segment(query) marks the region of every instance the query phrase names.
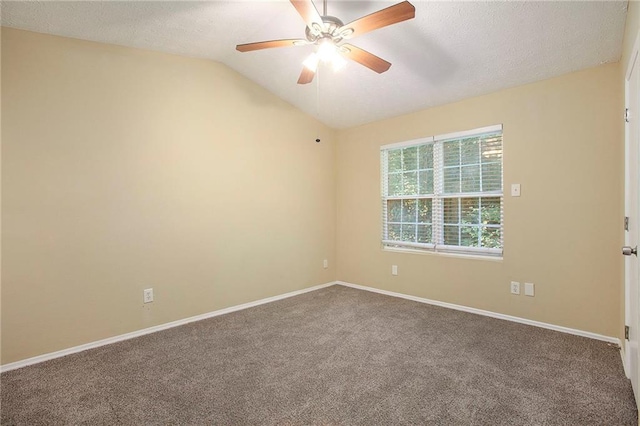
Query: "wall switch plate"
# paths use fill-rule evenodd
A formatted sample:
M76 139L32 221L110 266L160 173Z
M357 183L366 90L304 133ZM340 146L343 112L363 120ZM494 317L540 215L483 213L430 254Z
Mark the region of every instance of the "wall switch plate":
M154 299L153 294L153 289L151 288L147 289L144 289L143 292L143 299L144 303L149 303L153 302Z
M398 266L396 265L392 265L392 275L398 275Z
M325 259L323 261L323 268L327 269L328 267L328 261L329 260Z
M512 281L510 284L510 290L511 294L514 294L519 295L520 293L520 284L521 283Z
M525 283L524 286L525 286L524 291L525 296L534 296L534 284L532 283Z
M511 187L511 196L515 197L519 197L521 194L521 185L519 184L512 184Z

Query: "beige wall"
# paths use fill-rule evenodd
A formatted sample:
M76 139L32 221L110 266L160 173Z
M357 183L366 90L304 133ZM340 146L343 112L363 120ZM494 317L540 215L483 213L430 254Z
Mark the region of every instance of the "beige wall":
M335 132L226 67L213 62L12 30L2 29L2 214L3 218L2 321L2 364L230 306L335 280ZM142 289L154 287L155 303L142 305ZM321 266L325 257L331 263L327 271Z
M622 182L623 136L620 124L622 97L619 67L616 63L443 106L339 132L337 148L337 251L339 280L545 322L610 336L619 336L622 325L620 319L623 262L619 252L622 243L623 189ZM428 136L476 128L500 123L504 125L504 187L519 182L522 186L522 197L505 197L504 261L462 259L431 254L411 254L383 251L381 247L380 158L380 145ZM536 297L514 296L509 293L510 280L536 283ZM399 275L395 277L390 274L392 263L399 266Z
M623 300L620 217L623 213L622 163L623 148L621 64L612 64L336 133L222 65L213 62L12 30L2 29L2 213L3 217L2 322L2 364L230 306L330 281L336 279L614 336L621 336ZM380 248L379 145L470 128L504 123L505 184L522 183L522 198L505 197L505 253L503 261L473 260L435 255L386 252ZM535 298L508 294L510 280L536 283ZM640 10L632 3L625 41L625 56L629 53L628 34L637 32ZM156 302L143 306L141 289L154 287ZM557 210L545 223L539 219L554 205ZM399 264L399 277L390 276L390 265ZM323 258L329 258L330 269L322 269Z

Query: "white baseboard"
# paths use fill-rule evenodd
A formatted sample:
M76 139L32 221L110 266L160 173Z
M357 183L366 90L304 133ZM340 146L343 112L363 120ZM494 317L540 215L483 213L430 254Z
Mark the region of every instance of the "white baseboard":
M353 288L382 294L428 304L490 317L529 325L561 332L589 338L616 344L620 346L620 341L618 338L556 325L513 316L493 312L445 302L438 301L400 293L359 285L341 281L336 281L337 284Z
M344 286L428 304L524 324L594 339L620 345L621 341L617 338L541 322L479 309L419 297L340 281L335 281L263 299L214 311L207 313L155 326L89 343L45 354L0 366L0 372L6 372L71 354L126 340L193 322L265 304L317 290L337 284ZM626 373L626 365L623 351L621 350L623 364Z
M255 301L222 309L199 315L151 327L85 344L41 355L7 364L0 366L0 372L4 372L17 369L75 353L122 341L134 338L148 334L217 316L265 304L328 287L336 284L336 281L327 283Z
M628 379L631 379L631 375L630 370L628 367L628 362L625 349L625 345L621 344L620 347L620 353L622 361L622 363L625 375ZM640 421L639 424L640 426Z

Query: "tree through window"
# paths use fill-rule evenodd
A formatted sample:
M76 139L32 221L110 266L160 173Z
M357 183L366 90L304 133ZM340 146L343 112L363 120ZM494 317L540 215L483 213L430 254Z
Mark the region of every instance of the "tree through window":
M465 252L490 255L502 255L503 241L502 125L385 146L381 147L383 220L383 245L389 247L401 247L439 251Z

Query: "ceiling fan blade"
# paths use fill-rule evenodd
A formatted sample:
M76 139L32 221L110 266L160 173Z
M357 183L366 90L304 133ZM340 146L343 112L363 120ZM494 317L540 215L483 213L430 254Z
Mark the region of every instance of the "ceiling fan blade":
M296 9L306 24L314 33L318 34L322 31L323 27L323 23L322 19L315 6L312 0L289 0Z
M306 84L310 83L313 79L315 75L315 71L313 71L306 67L303 67L303 69L297 82L299 84Z
M236 50L243 52L253 51L258 50L271 48L284 47L289 47L308 44L308 40L296 39L284 39L280 40L274 40L251 43L237 45Z
M382 73L386 71L390 68L391 64L383 59L364 50L350 44L345 44L340 47L339 52L343 55L352 60L359 63L372 70L378 73Z
M341 34L341 38L350 38L390 25L415 18L415 7L407 1L402 2L358 19L345 25L334 32L334 34Z

